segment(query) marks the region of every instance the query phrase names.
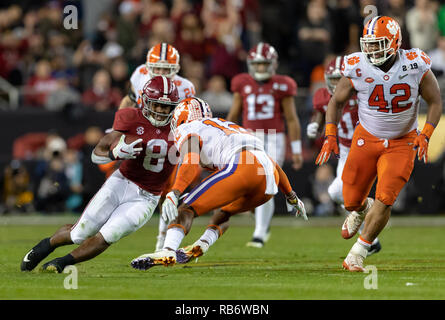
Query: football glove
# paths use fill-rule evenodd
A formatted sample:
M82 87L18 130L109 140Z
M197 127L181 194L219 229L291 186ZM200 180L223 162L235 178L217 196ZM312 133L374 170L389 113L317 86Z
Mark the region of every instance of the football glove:
M177 218L178 214L178 210L177 208L179 200L175 193L171 190L166 196L166 197L162 205L162 219L166 222L172 221L173 220Z
M306 213L305 206L304 208L304 203L299 199L294 191L293 191L288 195L286 196L286 200L288 204L294 208L295 208L296 212L295 216L298 217L302 216L301 217L306 221L308 220Z
M118 143L114 149L112 150L112 154L115 160L135 159L143 149L142 147L135 147L135 146L143 141L143 139L138 139L129 144L128 145L125 141L125 136L123 133Z
M418 160L420 161L424 160L424 163L427 163L428 159L428 154L427 156L428 151L428 147L429 141L428 137L424 134L421 133L415 138L414 143L414 149L417 149Z
M316 138L317 134L318 134L319 124L316 122L311 122L307 127L307 134L308 138L312 139Z
M331 135L326 136L326 137L321 150L318 156L315 163L318 165L322 165L328 162L329 159L332 152L334 152L335 156L339 159L339 148L337 142L337 137L332 135Z

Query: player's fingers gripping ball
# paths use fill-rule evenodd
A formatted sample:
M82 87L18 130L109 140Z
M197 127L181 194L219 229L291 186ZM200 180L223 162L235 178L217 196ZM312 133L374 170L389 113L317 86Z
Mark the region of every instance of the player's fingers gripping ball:
M144 139L138 138L136 140L134 136L127 136L123 133L117 143L112 145L110 149L111 149L112 159L114 160L135 159L140 153L144 149L140 145Z

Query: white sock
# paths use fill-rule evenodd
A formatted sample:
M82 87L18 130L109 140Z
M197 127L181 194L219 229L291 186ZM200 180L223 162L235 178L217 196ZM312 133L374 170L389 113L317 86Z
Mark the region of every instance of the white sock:
M158 231L158 235L164 235L164 237L166 233L168 228L168 223L163 220L165 219L160 218L159 222Z
M255 209L255 230L253 234L253 238L258 238L264 240L272 218L274 211L275 207L273 198L268 201Z
M208 243L209 245L210 246L214 244L219 237L219 233L217 230L210 228L208 228L200 238L201 241L204 241Z
M183 229L181 228L174 227L167 230L166 238L164 244L164 249L168 248L172 249L176 251L179 247L185 235Z

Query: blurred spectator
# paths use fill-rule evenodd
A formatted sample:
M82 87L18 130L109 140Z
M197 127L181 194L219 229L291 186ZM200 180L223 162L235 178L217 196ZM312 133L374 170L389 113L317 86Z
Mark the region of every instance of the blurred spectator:
M442 4L440 6L438 10L438 25L439 31L441 36L445 36L445 4L442 0Z
M108 65L109 60L105 53L102 51L104 43L105 43L103 38L97 38L93 43L88 40L82 41L75 52L73 58L73 62L78 71L78 80L79 82L78 87L82 93L91 86L93 77L96 72L101 69Z
M66 208L70 211L79 211L83 203L82 195L83 189L82 182L83 174L82 169L83 171L81 160L80 162L78 151L73 149L68 149L65 153L64 157L65 165L65 174L67 177L70 190L69 196L66 201Z
M428 53L431 59L432 63L432 69L436 75L436 77L445 77L445 35L439 37L437 43L437 48L434 49L429 52Z
M25 101L26 105L42 107L46 105L47 99L50 94L55 91L59 88L58 80L51 75L52 71L51 64L46 60L40 60L36 65L34 74L28 81L25 88Z
M362 19L357 6L352 0L337 0L336 5L332 10L332 22L333 26L332 35L332 48L333 52L338 54L351 53L359 50L358 42L358 38L362 31Z
M407 49L411 48L409 35L406 24L406 15L408 10L405 0L387 0L387 6L384 11L383 14L390 17L394 18L398 23L401 29L402 37L402 42L401 49Z
M59 212L65 210L65 202L69 194L69 185L67 177L65 173L64 155L66 151L66 143L64 139L55 133L52 133L47 136L45 148L40 152L40 156L35 168L36 190L35 207L37 211L48 212Z
M113 88L119 89L121 96L125 96L128 92L129 72L128 64L126 62L123 58L117 58L112 61L110 66L111 84Z
M223 76L215 75L210 78L208 82L207 89L201 95L202 99L209 103L213 111L220 113L227 113L231 107L232 101L232 95L227 89L226 82Z
M33 200L34 196L31 187L30 176L26 167L18 160L14 160L5 167L1 187L2 192L1 196L0 213L21 212L28 212L33 210Z
M111 86L111 79L110 75L106 69L101 69L94 75L92 87L84 92L82 96L82 101L85 105L93 108L97 111L116 110L118 107L123 97L119 89Z
M83 187L82 200L83 200L82 209L87 205L90 200L100 188L104 182L106 177L105 173L95 164L91 160L91 154L93 150L104 134L102 130L98 127L90 127L85 130L83 137L83 144L80 149L82 166L83 172L83 178L82 183Z
M119 16L117 22L117 41L124 51L125 56L129 55L131 50L134 46L136 44L138 35L137 22L138 13L139 13L138 3L134 1L124 0L119 6Z
M313 185L313 192L314 196L318 203L315 207L314 212L314 216L327 216L332 215L335 209L334 203L330 197L328 192L328 188L334 179L333 169L330 164L327 164L317 168L315 172L315 179Z
M139 32L140 36L145 37L149 36L152 30L153 24L157 19L164 19L168 18L168 9L166 5L163 1L149 0L142 1L139 28Z
M435 47L438 34L438 29L437 16L430 1L428 0L415 0L415 6L408 11L406 17L406 25L410 35L410 43L412 47L421 49L424 51L429 51Z
M227 80L241 72L241 60L245 58L245 52L242 47L240 36L241 32L240 18L233 1L227 0L204 0L201 12L201 18L203 22L205 36L208 40L208 50L207 54L210 59L208 69L208 76L218 74L224 76Z
M317 65L322 63L326 55L330 50L330 32L331 28L327 8L321 3L317 1L310 1L307 7L307 17L298 27L298 33L299 49L301 52L300 70L306 75L304 86L309 86L309 76L313 68Z
M205 59L205 50L203 50L204 42L204 33L198 16L193 13L189 13L184 15L180 23L180 27L175 41L175 46L180 53L182 57L188 56L194 60L203 62Z

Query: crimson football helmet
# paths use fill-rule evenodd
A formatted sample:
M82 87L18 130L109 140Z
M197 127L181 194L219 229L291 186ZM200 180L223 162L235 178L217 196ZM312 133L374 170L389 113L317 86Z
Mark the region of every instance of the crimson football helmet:
M378 66L382 65L384 63L400 49L402 40L401 30L399 25L395 19L385 16L377 16L367 22L363 31L363 35L360 39L360 44L361 50L365 55L366 59L372 64Z
M176 48L171 45L167 43L159 43L151 48L148 52L147 57L146 64L150 77L161 75L171 78L177 74L181 68L179 63L180 57L179 53ZM168 69L168 74L160 74L156 72L156 69Z
M170 122L175 108L179 101L179 96L177 88L173 81L165 76L156 76L151 79L144 85L141 97L142 99L142 114L155 126L165 126ZM156 111L155 109L157 105L169 106L170 110L169 113L161 113Z
M338 82L342 76L341 72L341 68L343 61L343 56L337 56L336 58L332 59L326 67L325 70L324 74L325 80L328 90L331 95L334 93L336 86Z
M181 124L188 123L195 120L201 120L205 118L212 118L212 112L208 103L201 99L196 97L191 97L183 100L179 103L174 112L173 117L171 121L171 130L174 132L176 128L180 126Z
M268 79L272 77L275 73L278 66L278 54L274 47L267 43L260 42L248 52L247 60L248 70L249 74L257 81L263 81ZM255 64L259 63L266 63L269 65L265 71L257 71Z

